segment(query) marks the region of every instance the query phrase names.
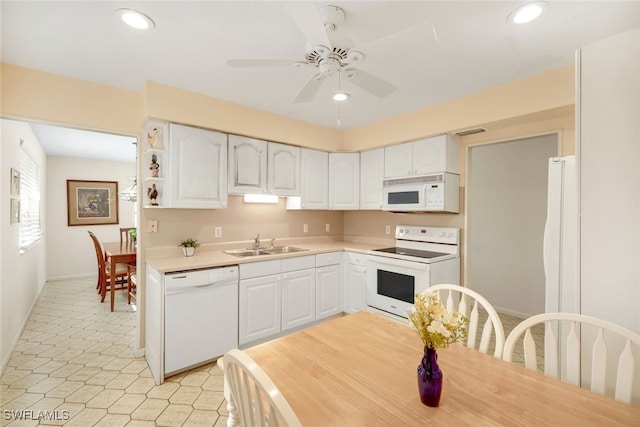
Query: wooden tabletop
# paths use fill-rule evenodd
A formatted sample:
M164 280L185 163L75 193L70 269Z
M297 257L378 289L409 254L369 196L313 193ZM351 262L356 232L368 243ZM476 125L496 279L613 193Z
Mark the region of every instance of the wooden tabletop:
M423 344L411 327L367 312L357 312L245 350L271 378L294 410L303 426L388 426L447 425L544 425L581 426L640 425L640 408L624 404L490 356L457 344L437 351L439 364L444 376L443 392L438 409L421 404L418 393L416 369L423 353Z

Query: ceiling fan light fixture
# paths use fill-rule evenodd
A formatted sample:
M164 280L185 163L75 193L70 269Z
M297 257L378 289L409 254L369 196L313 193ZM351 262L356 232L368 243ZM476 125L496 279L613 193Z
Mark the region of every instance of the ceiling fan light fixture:
M333 100L337 102L343 102L347 101L350 97L350 94L345 92L335 92L333 96Z
M121 20L129 26L136 29L144 30L151 29L155 28L155 23L151 18L144 14L138 11L132 9L123 8L116 10L116 15L119 15Z
M509 23L522 24L527 23L532 21L539 17L548 7L548 3L544 1L534 1L522 5L509 14L507 19Z

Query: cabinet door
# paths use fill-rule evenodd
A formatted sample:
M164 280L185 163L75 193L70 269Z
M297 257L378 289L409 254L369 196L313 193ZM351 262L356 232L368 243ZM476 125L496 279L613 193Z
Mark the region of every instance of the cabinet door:
M283 144L268 142L268 192L280 196L300 196L300 148L294 146Z
M228 190L230 194L261 194L266 192L267 186L267 142L265 141L234 135L229 135L228 170L229 170L228 181Z
M359 153L329 153L329 209L340 210L356 210L359 208L360 190Z
M279 333L281 329L281 275L275 275L242 280L240 281L239 292L239 345L244 344Z
M282 330L288 330L311 322L315 320L315 294L316 290L315 283L315 269L308 269L292 272L283 273L282 278Z
M447 170L448 140L447 134L435 137L413 142L413 158L414 172L419 175L444 172L447 171L457 173L457 172Z
M361 265L353 264L347 264L346 281L345 285L346 291L345 312L350 313L366 309L366 267Z
M170 124L170 168L168 180L170 181L170 207L179 208L223 208L227 206L227 135L222 133L179 125Z
M412 143L404 143L387 147L384 148L384 178L390 178L405 177L413 174L412 157Z
M328 187L329 183L328 160L329 154L326 152L302 148L301 151L301 209L328 209L329 205L328 200L328 196L329 192Z
M323 267L316 268L316 319L320 319L334 315L343 312L342 285L342 281L340 275L340 265L332 265Z
M359 209L364 210L370 209L375 210L380 210L382 205L382 197L384 173L384 148L367 151L360 153L360 202Z

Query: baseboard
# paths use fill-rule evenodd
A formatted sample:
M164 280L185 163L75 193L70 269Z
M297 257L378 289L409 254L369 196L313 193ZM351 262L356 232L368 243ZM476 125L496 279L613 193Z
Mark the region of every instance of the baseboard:
M59 276L50 277L45 280L49 281L53 281L66 280L77 279L95 277L97 278L97 273L83 273L81 274L75 274L71 275Z
M137 348L133 350L133 354L135 358L137 358L144 357L145 353L145 351L144 347L142 348Z
M500 307L494 307L497 313L500 314L504 314L516 317L523 319L526 319L532 316L532 314L529 314L508 309Z
M32 302L27 315L19 330L19 333L15 336L13 341L7 354L7 358L1 362L0 367L0 377L4 373L10 359L19 341L23 334L27 324L39 298L45 287L45 284L42 284L39 289L36 297Z

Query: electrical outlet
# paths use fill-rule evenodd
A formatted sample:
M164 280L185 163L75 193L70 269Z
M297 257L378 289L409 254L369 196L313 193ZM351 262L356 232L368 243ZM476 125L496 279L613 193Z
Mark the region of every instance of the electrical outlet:
M222 227L217 226L217 227L214 228L214 234L215 238L221 238L222 236Z
M385 231L386 235L390 235L391 233L391 227L390 225L386 225L385 227Z
M157 219L152 219L147 221L147 232L152 233L157 233L158 231L158 227L159 223Z
M303 231L304 233L308 233L309 230L308 225L309 224L304 224L303 227Z
M325 230L327 233L330 232L331 228L330 224L328 222L325 226Z

